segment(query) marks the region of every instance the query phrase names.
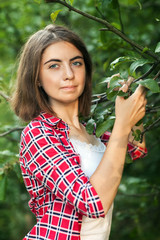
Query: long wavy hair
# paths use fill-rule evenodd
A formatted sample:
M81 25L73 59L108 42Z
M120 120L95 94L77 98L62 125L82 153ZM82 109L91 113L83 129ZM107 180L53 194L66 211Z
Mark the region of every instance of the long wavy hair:
M11 99L11 105L17 116L18 116L25 121L29 121L39 115L41 111L44 111L51 114L55 114L49 103L49 99L43 88L38 86L39 79L40 67L42 56L46 48L50 45L57 42L64 41L68 42L72 44L82 53L84 60L86 72L86 78L84 90L82 94L79 98L79 114L84 116L88 116L90 112L91 100L91 94L92 64L91 59L85 45L78 35L73 32L65 27L56 25L50 24L43 29L38 31L30 37L22 49L20 54L19 65L17 73L17 80L15 90Z

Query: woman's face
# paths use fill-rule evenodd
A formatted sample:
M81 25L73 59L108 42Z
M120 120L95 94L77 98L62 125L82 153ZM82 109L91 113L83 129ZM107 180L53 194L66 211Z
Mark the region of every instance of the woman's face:
M54 111L54 106L58 106L61 104L68 104L78 102L78 99L84 90L86 75L85 65L82 53L73 45L68 42L62 41L60 42L54 43L46 48L43 54L41 62L40 73L40 81L41 85L46 93L49 97L50 104Z

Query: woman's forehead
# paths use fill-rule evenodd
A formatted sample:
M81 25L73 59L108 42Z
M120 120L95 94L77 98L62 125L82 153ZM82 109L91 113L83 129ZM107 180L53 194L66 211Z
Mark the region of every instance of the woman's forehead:
M49 58L53 58L63 60L67 59L66 60L74 58L76 56L83 56L81 52L76 48L76 46L71 43L64 41L59 41L61 42L57 42L50 45L45 49L43 53L42 60L45 61Z

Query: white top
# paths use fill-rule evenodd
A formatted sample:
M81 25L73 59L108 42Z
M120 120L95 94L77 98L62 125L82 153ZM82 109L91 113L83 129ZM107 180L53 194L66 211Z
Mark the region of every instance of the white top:
M99 140L101 139L97 139L97 145L94 145L79 141L79 140L72 138L70 140L76 152L80 154L81 162L81 167L85 174L90 178L98 166L100 162L106 148L104 144ZM111 227L113 204L112 205L105 217L106 218L89 218L85 216L83 216L82 221L81 232L80 234L81 240L108 240L109 238L110 231Z

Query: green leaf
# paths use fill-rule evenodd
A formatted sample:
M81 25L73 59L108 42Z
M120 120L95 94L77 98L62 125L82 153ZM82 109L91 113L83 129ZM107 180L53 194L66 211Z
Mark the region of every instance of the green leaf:
M102 115L103 116L111 114L111 112L108 108L104 108L104 106L102 106L98 105L94 112L94 116L99 119Z
M128 92L118 91L117 95L125 98L129 97L129 96Z
M61 12L63 10L57 10L54 12L50 14L52 15L50 15L53 22L55 22L60 11Z
M156 47L155 52L156 53L160 52L160 42L159 42Z
M101 124L97 124L96 131L96 136L99 137L103 135L101 134L103 134L108 130L110 130L113 125L115 120L115 116L109 116L111 117L107 117L109 118L102 123Z
M91 118L87 123L86 125L86 129L89 134L93 134L94 129L95 127L95 123L94 119Z
M99 83L109 83L110 82L112 77L108 77L106 78Z
M135 141L140 141L141 139L141 133L140 129L136 129L136 130L132 132L132 136L133 136Z
M122 56L124 57L120 57L116 59L112 62L111 62L110 66L111 70L114 70L119 64L132 61L135 61L135 58L127 56Z
M155 80L151 79L146 79L144 80L140 80L136 82L136 83L141 85L145 87L151 91L151 92L155 93L159 93L160 92L160 88L158 84Z
M121 79L121 77L115 76L111 78L109 82L109 89L111 90L117 87L121 87L121 84L119 82Z
M139 67L144 66L146 64L151 63L151 61L147 59L140 59L132 63L130 67L130 71L131 73L135 72L135 70Z
M106 93L107 95L107 99L111 101L114 101L118 93L118 91L107 89Z
M100 115L97 119L96 123L97 121L97 125L98 124L102 123L104 120L104 115Z
M150 49L148 47L144 47L142 52L144 53L148 51Z

